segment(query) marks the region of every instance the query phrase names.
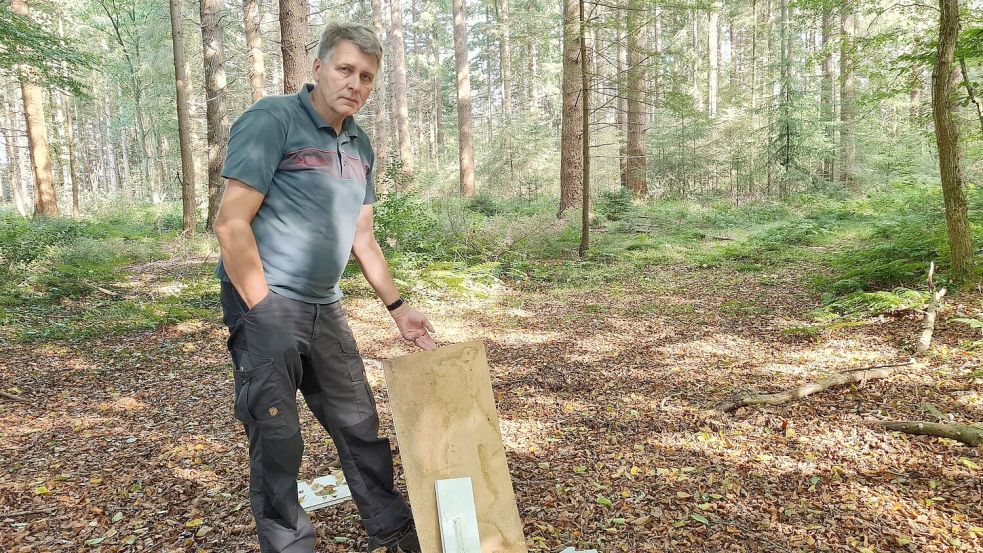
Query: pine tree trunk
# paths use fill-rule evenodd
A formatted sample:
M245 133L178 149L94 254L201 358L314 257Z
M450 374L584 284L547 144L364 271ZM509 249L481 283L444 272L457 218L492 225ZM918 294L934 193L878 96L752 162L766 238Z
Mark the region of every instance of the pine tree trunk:
M820 114L825 136L829 150L823 154L821 173L827 181L833 181L834 175L834 156L832 148L835 144L834 99L835 95L832 58L833 46L832 38L833 24L833 8L830 0L825 1L822 8L821 35L822 42L821 61L821 71L822 75L820 97Z
M431 46L433 54L433 65L434 69L433 82L433 119L435 127L435 160L439 157L441 149L444 144L444 139L442 91L442 66L440 56L440 45L438 36L438 22L435 20L432 30L432 35Z
M403 174L412 175L415 169L410 136L408 102L407 70L405 55L405 43L403 33L401 0L390 0L390 41L393 52L394 93L396 104L397 137L399 152Z
M116 145L112 138L112 121L109 94L103 96L102 109L103 123L102 130L104 134L101 145L104 149L106 175L109 179L108 190L109 196L115 199L119 197L120 183ZM142 176L148 180L150 155L146 149L146 141L143 137L141 144L144 169ZM127 198L130 196L128 183L124 187L124 194ZM142 131L138 128L138 136L143 136ZM137 114L141 113L138 107ZM138 122L138 127L143 124ZM143 121L141 116L138 120Z
M626 85L627 55L627 49L625 44L624 15L622 10L618 9L615 15L617 24L617 81L616 124L618 128L619 144L619 162L620 184L622 188L628 188L627 143L628 136L627 115L627 89Z
M579 0L564 0L563 25L563 56L560 179L560 203L557 216L561 216L568 209L581 205L583 197L584 162L583 151L583 122L584 113L582 105L584 60L581 56L580 47L580 39L581 35L579 9Z
M20 67L20 79L29 148L35 183L34 216L59 216L54 186L50 153L46 131L42 92L39 86L32 82L32 68L24 66ZM30 16L26 0L12 0L10 8L13 13L25 17Z
M244 22L249 65L249 75L252 92L252 101L256 101L265 96L266 92L266 82L264 58L262 47L260 0L243 0ZM194 185L192 180L191 186L193 191ZM183 190L187 184L182 184Z
M190 122L189 89L183 31L182 0L170 0L170 12L174 66L175 71L176 105L181 163L181 183L183 234L188 235L194 233L196 226L195 180ZM250 16L247 8L246 20L248 33ZM247 5L256 0L246 0ZM254 100L256 91L254 87Z
M377 192L384 192L380 187L381 182L378 177L384 174L388 162L389 150L389 137L387 112L386 108L388 99L386 76L380 72L374 83L373 118L373 144L376 156L375 168ZM374 31L381 42L385 36L385 30L383 25L381 0L371 0L371 5Z
M627 167L628 187L635 198L641 198L647 195L645 140L645 106L643 94L644 78L643 62L644 48L644 15L642 11L644 4L641 0L630 0L627 14L628 52L627 85L628 132Z
M226 102L226 78L224 64L224 39L221 24L221 0L200 0L200 12L202 25L203 57L205 74L208 157L208 201L206 229L211 229L220 204L223 181L221 174L228 140L228 124ZM306 31L306 10L303 25Z
M708 41L707 49L708 71L708 105L707 113L712 118L716 116L717 110L719 79L719 61L718 57L719 49L719 14L721 6L719 0L715 0L712 4L709 12L707 33Z
M310 36L308 26L308 16L309 6L305 0L279 0L279 14L283 75L283 94L290 94L298 92L303 86L309 77L311 66L307 54L307 46L310 41Z
M853 0L846 0L843 4L841 14L840 87L840 170L842 182L851 188L856 188L858 184L856 172L856 163L857 151L855 129L856 124L855 87L854 65L856 52L855 37L855 30L856 18L854 10Z
M511 121L513 107L512 98L511 55L511 45L509 25L509 5L508 0L497 0L495 5L500 44L500 64L503 104L503 111L506 123Z
M954 55L960 27L958 0L939 0L940 16L939 42L932 77L932 102L944 202L952 267L951 278L957 283L965 283L972 275L974 266L972 245L969 229L966 199L963 187L960 162L958 130L952 113L957 105L954 83L958 82L958 70L954 64Z
M475 171L473 155L473 149L471 99L465 5L465 0L452 0L454 23L454 43L457 78L458 115L459 127L460 191L463 197L472 197L475 193Z
M586 41L586 21L584 0L579 0L578 19L580 35L579 40L581 67L581 97L582 147L583 169L582 181L581 222L582 229L579 250L579 256L583 259L589 248L589 237L590 227L589 222L590 200L590 137L589 124L590 112L589 108L590 90L590 83L586 69L588 59Z

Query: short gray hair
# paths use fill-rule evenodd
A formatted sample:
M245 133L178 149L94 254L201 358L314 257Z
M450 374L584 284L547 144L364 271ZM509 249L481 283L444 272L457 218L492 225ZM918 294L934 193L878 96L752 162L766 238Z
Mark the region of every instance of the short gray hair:
M327 62L335 47L342 41L347 40L351 42L362 52L373 57L381 64L383 53L383 49L379 39L372 28L363 24L346 22L346 23L333 22L328 24L323 31L319 42L318 57L322 62Z

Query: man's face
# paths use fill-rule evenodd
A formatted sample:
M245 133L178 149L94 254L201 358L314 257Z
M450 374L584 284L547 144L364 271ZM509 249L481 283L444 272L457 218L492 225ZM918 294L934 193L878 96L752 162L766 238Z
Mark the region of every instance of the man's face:
M371 91L378 68L378 62L374 57L364 53L350 41L344 40L336 45L326 62L316 58L313 65L315 88L312 93L317 103L329 109L329 115L344 118L355 114L365 103Z

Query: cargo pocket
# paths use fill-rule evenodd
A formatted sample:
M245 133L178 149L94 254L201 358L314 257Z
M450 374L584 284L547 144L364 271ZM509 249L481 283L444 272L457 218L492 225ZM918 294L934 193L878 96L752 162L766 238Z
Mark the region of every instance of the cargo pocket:
M278 428L286 425L286 417L273 381L273 360L255 355L243 349L232 349L234 369L233 373L235 386L234 414L236 418L249 426L271 428Z
M340 341L341 356L350 379L356 408L361 420L375 413L375 404L372 392L365 375L364 364L354 339L347 338Z

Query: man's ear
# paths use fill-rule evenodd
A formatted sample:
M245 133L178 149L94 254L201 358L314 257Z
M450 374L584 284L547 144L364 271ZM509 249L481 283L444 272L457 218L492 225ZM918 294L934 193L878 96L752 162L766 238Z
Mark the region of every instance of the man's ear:
M318 82L318 73L322 63L320 59L316 58L313 63L312 70L312 78L314 83L317 84Z

